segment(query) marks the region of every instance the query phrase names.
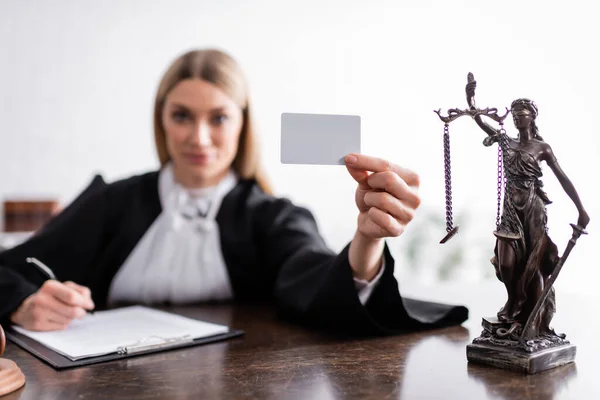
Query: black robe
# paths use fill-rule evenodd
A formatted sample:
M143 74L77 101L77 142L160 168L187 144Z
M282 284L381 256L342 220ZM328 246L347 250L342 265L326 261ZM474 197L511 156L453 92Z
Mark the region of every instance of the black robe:
M348 259L348 246L338 254L334 254L324 243L311 212L284 199L275 198L264 193L253 180L242 180L224 197L217 219L220 231L223 256L227 267L236 302L271 302L288 318L308 325L335 330L342 333L366 335L391 334L406 330L459 324L468 318L467 308L401 298L394 274L394 261L386 245L385 252L385 270L365 306L360 303ZM90 288L97 308L105 308L111 282L119 268L161 212L158 190L158 171L107 184L99 176L64 210L25 243L0 253L0 320L6 321L26 297L37 291L45 279L32 265L26 263L26 257L36 257L51 267L59 281L70 280Z

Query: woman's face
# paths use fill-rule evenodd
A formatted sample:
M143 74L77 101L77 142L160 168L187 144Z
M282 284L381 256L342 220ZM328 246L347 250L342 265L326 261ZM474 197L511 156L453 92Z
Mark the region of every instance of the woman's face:
M162 120L166 138L167 150L172 160L176 180L185 187L198 188L216 185L227 173L236 155L243 121L242 111L238 105L220 89L209 82L197 78L180 81L166 96L162 114Z
M530 126L532 121L533 121L533 117L532 113L528 110L524 109L512 110L514 124L517 129L526 129Z

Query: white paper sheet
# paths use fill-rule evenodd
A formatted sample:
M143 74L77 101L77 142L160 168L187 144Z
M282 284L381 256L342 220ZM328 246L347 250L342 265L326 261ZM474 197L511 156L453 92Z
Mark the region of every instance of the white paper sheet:
M229 327L196 320L177 315L140 306L133 306L118 309L96 312L80 320L74 320L65 331L41 332L30 331L17 326L12 326L15 330L39 342L49 348L69 358L74 361L80 359L114 353L121 347L133 346L137 344L159 343L169 339L187 337L198 339L228 332Z

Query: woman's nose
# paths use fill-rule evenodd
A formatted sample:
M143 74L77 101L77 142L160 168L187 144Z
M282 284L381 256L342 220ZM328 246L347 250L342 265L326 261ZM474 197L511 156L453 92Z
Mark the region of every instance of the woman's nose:
M210 127L207 124L203 123L199 123L195 130L194 138L197 143L201 146L207 146L211 144L211 142L212 144Z

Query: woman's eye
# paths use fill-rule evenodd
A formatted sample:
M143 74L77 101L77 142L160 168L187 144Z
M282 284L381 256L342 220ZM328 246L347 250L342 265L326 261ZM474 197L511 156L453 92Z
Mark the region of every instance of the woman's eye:
M216 125L220 125L224 123L227 119L228 118L227 115L223 114L220 114L213 117L213 123Z
M183 122L188 120L190 116L188 115L190 114L185 111L179 110L178 111L174 111L172 115L173 120L177 122Z

